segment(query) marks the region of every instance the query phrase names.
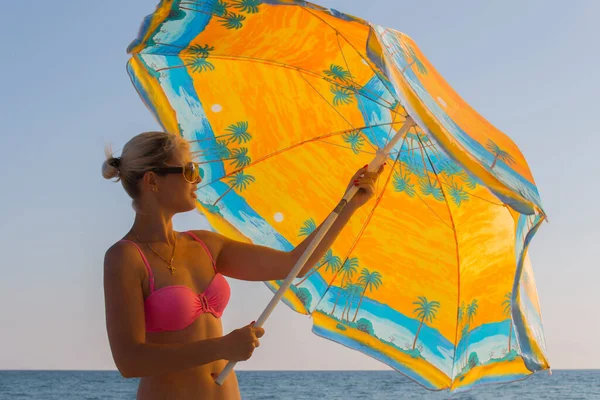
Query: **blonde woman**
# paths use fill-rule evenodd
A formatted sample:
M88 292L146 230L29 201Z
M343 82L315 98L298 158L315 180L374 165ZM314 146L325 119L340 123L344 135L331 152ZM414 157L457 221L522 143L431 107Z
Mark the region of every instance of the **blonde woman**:
M104 266L104 284L107 332L114 361L122 376L128 378L141 377L136 398L143 400L174 399L232 399L241 398L235 373L229 375L221 387L213 381L229 361L241 361L249 359L264 333L264 329L254 327L252 322L223 336L221 317L230 297L230 288L225 277L251 281L265 281L285 278L310 242L314 233L289 253L261 246L233 241L219 234L200 230L177 232L173 230L172 219L174 214L195 210L197 185L201 181L198 164L193 162L189 144L178 136L160 132L146 132L133 137L124 147L120 158L108 154L101 168L104 178L119 180L134 203L135 219L130 230L106 252ZM362 188L345 208L299 275L303 276L326 252L356 209L373 196L375 182L382 169L377 173L369 173L362 167L350 183Z

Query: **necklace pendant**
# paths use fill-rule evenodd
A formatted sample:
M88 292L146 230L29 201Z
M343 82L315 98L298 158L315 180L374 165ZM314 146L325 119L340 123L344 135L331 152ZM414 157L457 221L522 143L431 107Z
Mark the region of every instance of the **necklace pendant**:
M176 269L177 268L173 267L170 263L168 267L171 273L171 275L174 275Z

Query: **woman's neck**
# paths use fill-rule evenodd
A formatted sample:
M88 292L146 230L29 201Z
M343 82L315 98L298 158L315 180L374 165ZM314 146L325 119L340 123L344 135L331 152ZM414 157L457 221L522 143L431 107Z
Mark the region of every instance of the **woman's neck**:
M160 242L172 245L175 240L175 232L173 231L172 216L168 216L159 214L143 214L137 213L132 228L132 233L137 236L140 241L145 243Z

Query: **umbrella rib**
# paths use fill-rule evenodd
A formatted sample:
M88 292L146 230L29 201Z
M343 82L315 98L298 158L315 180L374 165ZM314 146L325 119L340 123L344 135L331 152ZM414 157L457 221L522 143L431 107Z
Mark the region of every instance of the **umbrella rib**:
M460 257L456 226L453 218L448 200L440 179L432 162L426 150L423 150L434 173L437 179L440 184L440 189L444 198L450 219L452 224L452 228L455 241L456 254L457 270L458 296L457 294L456 313L457 313L454 346L453 362L452 366L451 379L452 381L454 374L454 370L456 358L456 354L458 335L460 321L459 319L458 310L460 303ZM417 134L417 139L421 145L423 144L420 137Z
M434 210L428 203L424 198L422 198L418 192L415 192L416 195L427 207L440 221L443 224L451 230L453 230L452 226L448 225L448 223L443 220L442 217L437 214Z
M439 157L440 156L437 150L435 143L428 145L424 145L419 138L419 147L415 148L411 148L404 150L400 150L400 152L412 151L418 149L422 150L423 152L427 151L424 149L431 149L434 154ZM493 205L500 206L504 207L506 205L502 203L497 203L493 201L486 199L473 193L463 189L465 193L473 197L489 203ZM416 170L405 164L404 168L417 175L420 176L420 171ZM439 183L444 185L448 187L452 187L452 185L446 181L447 180L442 181L438 179ZM402 166L403 165L399 164L400 169L399 171L402 175ZM427 174L429 180L429 170L425 169L425 171ZM416 130L416 135L418 138L418 133Z
M414 96L416 96L420 101L421 99L420 95L416 92L409 80L404 76L404 72L400 74L406 83L407 85L408 90L410 90ZM434 114L430 115L440 127L444 130L448 132L451 131L447 128L446 124L442 122L438 116ZM531 204L532 203L528 200L524 198L526 197L521 196L523 200L524 199ZM422 131L426 131L420 125L419 127ZM424 132L429 136L433 136L428 133L430 132Z
M413 148L408 148L404 150L394 151L390 152L390 155L395 154L399 153L398 152L402 153L403 152L407 152L416 150L417 148L411 147ZM436 145L428 145L424 147L427 148L432 148Z
M346 146L345 146L335 143L322 140L319 140L319 142L346 149L355 151L350 147ZM410 149L402 150L394 152L391 152L390 155L395 154L401 153L414 150L415 149ZM377 153L363 150L356 150L360 153L364 153L367 154L374 155ZM467 193L474 196L474 197L478 197L477 196L465 191ZM414 172L414 170L413 170L408 167L405 167L408 169ZM212 140L210 139L203 139L199 141L208 140ZM447 183L444 184L448 185Z
M360 51L339 31L327 22L310 11L304 7L301 7L308 12L316 18L320 20L331 28L336 34L337 39L339 48L347 68L351 76L352 76L349 65L347 61L338 38L342 37L351 48L355 50L355 51L363 61L366 61ZM372 68L368 62L367 63L368 68L373 72L376 77L378 73ZM407 111L403 107L404 111L404 118L408 115ZM389 92L387 88L385 89L392 98L394 98L393 94ZM390 136L391 130L388 136L388 142Z
M418 146L420 147L403 150L400 151L412 151L418 149L423 152L427 151L424 149L431 149L439 158L439 155L436 151L436 144L424 145L420 138L419 140ZM506 206L502 203L497 203L493 201L484 198L473 193L463 189L465 193L473 197L497 206ZM416 170L405 164L404 168L415 174L420 176L420 171ZM448 187L452 187L451 183L448 183L445 178L444 181L438 179L439 183ZM425 169L427 175L429 180L429 170ZM400 164L400 173L402 174L401 166ZM423 156L424 163L425 161Z
M432 213L447 227L452 230L453 229L447 222L443 220L443 218L439 215L434 210L423 197L422 198L418 192L419 191L415 191L416 196L420 199ZM395 171L396 165L399 167L399 171L402 176L402 161L401 161L397 163L395 162L392 169ZM407 166L405 164L404 168L416 173L418 176L419 174L418 173ZM398 159L401 152L401 150L398 154L397 159ZM402 146L404 145L404 141L403 140ZM408 151L411 149L408 149L404 151ZM404 140L407 137L405 136Z
M388 135L384 145L383 147L388 144L392 137L392 132L393 128L394 127L390 126L390 130L388 131ZM398 114L394 113L394 117L393 121L395 122L395 120L397 115ZM404 139L403 142L400 147L400 152L404 143ZM404 114L405 120L408 116L408 114L407 113L405 116ZM405 135L403 139L407 138L406 137L406 135ZM391 152L390 153L391 155Z
M253 57L222 55L215 55L211 54L208 58L219 59L230 59L261 63L268 65L273 65L288 69L294 70L300 73L305 73L324 80L329 83L338 85L339 87L354 91L354 86L349 86L345 84L340 84L336 81L326 76L310 70L292 65L264 59ZM399 113L391 108L390 108L393 104L389 102L382 97L365 88L352 80L349 80L350 84L355 84L365 90L363 92L359 92L358 95L364 97L389 110L392 112ZM366 95L365 92L372 95L371 97Z
M319 140L319 142L346 149L350 150L355 151L352 147L344 146L336 143L328 142L323 140ZM373 155L374 155L377 153L363 150L356 150L357 152L362 153Z
M340 111L325 98L323 94L318 91L302 73L303 72L299 72L300 75L308 84L319 96L323 98L323 99L329 107L333 109L340 117L350 125L354 129L350 132L358 132L360 133L363 128L362 129L358 129L354 128L353 124L347 119L344 116ZM367 142L374 150L378 150L377 149L371 142L367 137Z
M496 203L490 200L484 198L480 196L476 195L471 192L465 190L465 193L469 194L471 196L479 199L486 202L490 203L490 204L504 207L506 205L501 203ZM404 168L418 175L420 171L415 170L412 168L406 165L405 164L403 168ZM444 181L440 181L440 183L448 187L453 187L448 183ZM400 173L402 172L400 169Z
M402 143L401 143L395 159L391 169L393 173L393 167L400 158L401 156L402 151L401 151L404 144L406 140L406 133L402 138ZM392 119L392 124L388 132L388 137L383 148L385 148L389 142L391 135L392 130L395 123L397 114L394 114L393 121ZM409 116L405 115L405 122L406 124L406 119ZM377 180L377 185L379 185L379 180ZM387 154L390 156L391 152Z
M428 138L429 141L430 136L426 133L417 125L415 125L415 135L418 136L419 134L419 132L424 136ZM425 147L430 148L431 148L433 153L437 156L436 157L440 158L440 155L435 143L433 141L432 144Z
M351 70L343 50L340 42L340 38L341 34L337 31L336 32L336 36L338 47L339 49L349 74L352 78L354 76ZM360 97L356 97L359 104L360 109L364 116L366 116L365 108ZM360 93L356 90L356 88L353 88L355 95ZM375 137L375 135L371 128L369 128L373 137ZM366 136L367 141L369 140L368 136L367 138ZM362 89L365 86L361 86ZM364 134L360 133L364 136Z
M234 170L226 174L219 178L202 185L197 189L201 189L223 179L233 175L272 157L293 149L302 145L308 143L321 140L321 139L335 136L354 131L356 129L349 129L347 130L339 131L326 134L307 139L284 148L280 149L257 160L243 167ZM207 162L200 162L200 164L206 164L213 163L222 162L222 158L218 160L211 160ZM381 123L383 124L372 125L375 126L385 126L390 124L388 123ZM365 129L362 127L358 129Z
M367 65L377 77L377 72L371 65L368 61L358 49L340 32L334 27L326 21L304 6L299 6L314 17L318 19L329 27L343 38L357 53L363 60L367 62ZM394 95L388 91L391 97L395 99ZM405 114L409 114L406 111L405 109ZM372 29L369 24L369 29ZM387 87L386 90L387 92Z
M334 83L343 88L350 90L354 90L354 87L337 83L336 81L326 76L304 68L271 60L263 59L255 57L217 54L211 54L205 58L210 59L236 60L261 63L268 65L273 65L292 70L305 72L306 73L322 79L330 83ZM394 104L389 102L381 96L367 89L350 79L350 83L361 87L364 91L358 94L364 97L387 109L391 112L399 113L390 107ZM181 53L175 53L171 54L167 53L163 54L151 53L141 53L153 56L170 56L182 58ZM176 68L189 67L193 63L187 64L184 62L182 66L160 68L155 70L157 72ZM157 42L156 44L184 49L179 46ZM367 96L365 92L371 95L371 97Z
M365 58L361 52L338 30L326 21L307 8L303 6L300 7L303 9L314 17L318 19L325 24L331 29L338 35L338 45L341 51L341 47L339 44L339 37L341 37L347 42L350 47L354 49L361 59L366 62L367 65L371 70L375 76L377 76L377 72ZM390 96L397 101L398 101L390 91L385 88L385 89ZM404 115L405 117L409 114L403 106L402 107L404 110ZM368 29L372 29L370 25ZM396 113L395 111L392 112Z
M355 249L359 241L367 227L383 197L386 188L390 180L393 173L393 167L389 173L386 180L385 184L380 195L377 197L376 202L370 212L366 220L361 227L359 232L346 254L343 261L342 266L348 259L353 250ZM340 273L341 268L335 272L333 276L323 294L315 306L314 311L330 289ZM398 160L399 154L394 161L394 165Z

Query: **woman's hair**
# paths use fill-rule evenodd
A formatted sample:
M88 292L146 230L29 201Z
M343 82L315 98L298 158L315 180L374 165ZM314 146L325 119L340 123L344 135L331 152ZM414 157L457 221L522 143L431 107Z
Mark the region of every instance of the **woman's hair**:
M120 181L128 195L133 199L135 208L135 201L139 196L140 193L138 184L146 172L154 168L164 166L175 154L177 150L189 150L189 143L184 139L178 135L161 132L156 132L152 131L139 134L132 138L123 148L121 157L115 158L109 145L105 149L106 160L102 163L102 174L105 179L111 179L116 178L116 182Z

